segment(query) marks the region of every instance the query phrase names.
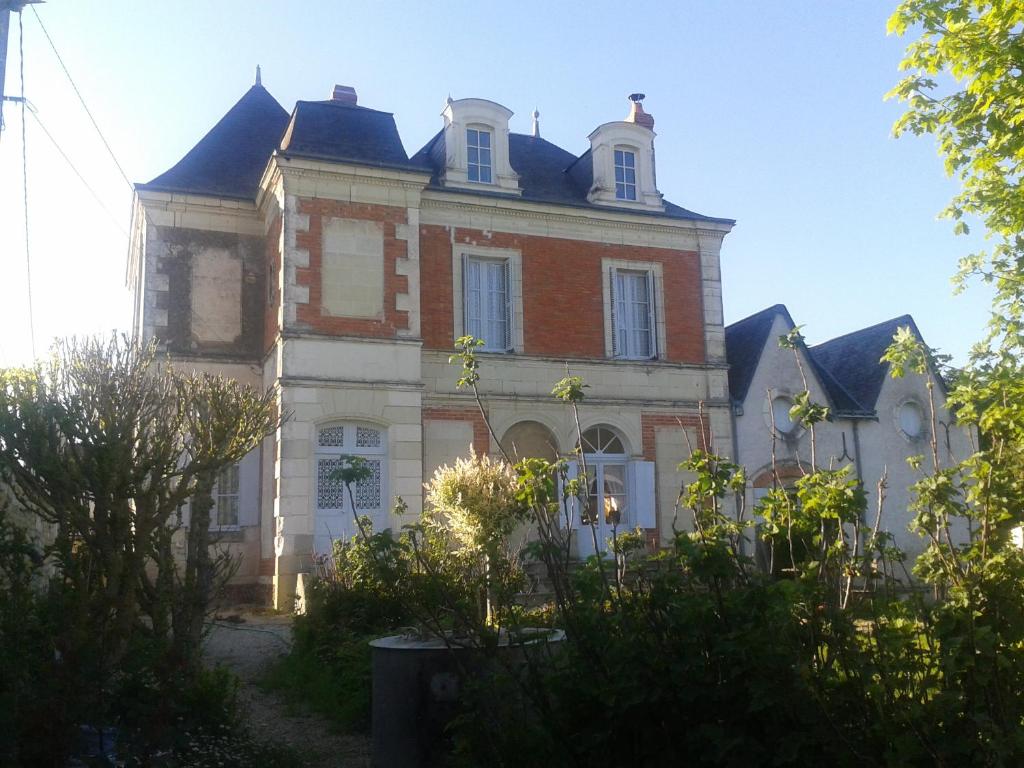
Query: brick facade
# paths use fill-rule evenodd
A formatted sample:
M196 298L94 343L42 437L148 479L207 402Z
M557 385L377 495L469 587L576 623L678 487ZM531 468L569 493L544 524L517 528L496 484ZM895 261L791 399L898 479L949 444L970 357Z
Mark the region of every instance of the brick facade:
M699 253L652 247L643 248L575 240L484 231L460 227L453 231L441 226L421 226L422 337L426 348L450 350L454 342L452 253L453 243L517 250L522 253L524 333L524 353L529 355L605 359L604 309L602 259L661 263L663 272L667 349L662 358L669 362L697 364L705 363L703 304Z

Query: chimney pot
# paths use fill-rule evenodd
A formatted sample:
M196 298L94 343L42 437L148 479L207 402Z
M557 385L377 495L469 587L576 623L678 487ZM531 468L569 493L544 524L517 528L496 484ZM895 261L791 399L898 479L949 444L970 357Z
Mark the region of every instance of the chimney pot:
M640 125L653 131L654 127L654 119L652 115L644 111L642 102L645 97L644 93L633 93L628 97L631 102L631 109L626 121Z
M331 99L333 102L352 105L357 105L357 94L354 87L336 84L333 89Z

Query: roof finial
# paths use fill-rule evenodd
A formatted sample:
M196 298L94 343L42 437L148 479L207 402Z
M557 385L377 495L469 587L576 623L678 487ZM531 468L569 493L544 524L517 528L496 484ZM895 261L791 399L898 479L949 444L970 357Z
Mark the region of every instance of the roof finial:
M532 136L536 138L540 138L540 133L539 120L540 114L536 107L532 114L533 121L532 124Z
M256 65L255 86L262 86L261 77L261 69L260 65Z

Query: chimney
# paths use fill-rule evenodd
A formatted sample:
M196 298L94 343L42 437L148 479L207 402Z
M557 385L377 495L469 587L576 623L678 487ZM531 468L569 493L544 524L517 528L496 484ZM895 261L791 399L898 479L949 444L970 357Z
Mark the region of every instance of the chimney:
M654 126L654 117L644 111L642 104L645 94L641 93L634 93L629 95L629 99L632 103L630 114L626 119L627 122L631 122L647 128L653 132Z
M357 95L355 89L350 86L335 84L331 97L331 101L336 103L350 105L354 106L357 105Z

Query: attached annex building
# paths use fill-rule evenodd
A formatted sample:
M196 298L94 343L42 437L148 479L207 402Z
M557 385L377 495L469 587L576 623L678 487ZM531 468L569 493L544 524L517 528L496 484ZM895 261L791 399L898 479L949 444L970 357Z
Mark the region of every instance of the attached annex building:
M591 490L597 509L617 510L599 523L643 527L655 543L670 538L680 478L675 469L699 435L698 403L704 404L707 429L729 446L731 435L719 254L732 220L699 215L664 200L656 187L653 121L636 93L627 119L605 123L589 133L589 149L577 156L540 137L535 115L532 135L510 132L511 110L485 99L447 100L436 136L412 156L407 155L391 114L358 105L355 90L338 85L325 101L299 101L289 115L258 81L179 163L147 184L137 184L128 280L136 295L134 329L139 340L157 340L174 361L275 390L288 419L270 439L219 480L215 521L221 542L243 554L238 583L272 585L275 606L290 607L297 579L336 538L353 534L350 503L330 476L344 454L364 456L374 475L355 489L355 507L382 528L409 522L421 511L423 483L437 467L468 451L493 451L489 435L470 397L456 388L458 370L447 362L455 339L468 333L486 340L480 373L489 417L504 446L527 455L568 455L577 443L570 414L549 395L567 365L590 384L583 412L584 446L596 471ZM407 505L408 519L398 519L391 510L399 495ZM587 554L587 537L578 537L579 555Z
M816 427L817 464L822 468L851 466L854 477L861 481L868 498L868 524L873 524L878 508L880 479L886 478L880 525L911 558L921 552L924 542L909 530L910 486L919 478L906 459L931 453L932 432L928 382L932 382L936 411L936 435L940 464L947 467L970 456L977 448L977 434L971 429L958 424L946 406L944 382L936 371L891 378L889 364L880 361L898 329L908 327L923 344L924 340L913 318L907 314L809 347L800 343L796 351L779 347L779 338L796 326L787 308L780 303L727 326L726 333L734 424L733 458L748 471L747 508L771 487L786 487L811 466L810 434L788 416L795 395L805 389L801 369L813 401L829 406L831 417Z

